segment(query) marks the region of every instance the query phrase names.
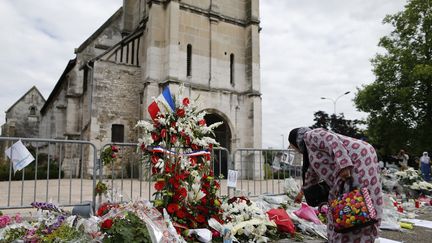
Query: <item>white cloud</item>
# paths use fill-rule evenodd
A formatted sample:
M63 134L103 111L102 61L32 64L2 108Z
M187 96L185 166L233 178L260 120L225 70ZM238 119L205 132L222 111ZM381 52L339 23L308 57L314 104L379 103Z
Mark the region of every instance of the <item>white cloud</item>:
M337 0L291 0L287 1L275 0L260 0L261 27L261 68L263 108L263 147L282 147L281 134L285 139L290 129L300 126L307 126L313 124L313 113L319 110L329 113L333 113L333 104L328 100L320 100L321 96L333 98L347 91L352 91L349 95L340 99L337 104L337 113L344 112L346 119L356 119L366 116L355 110L352 100L357 87L374 80L369 59L380 50L377 46L379 38L389 32L390 27L380 24L384 16L402 10L405 0L377 0L371 1L353 0L349 1ZM76 0L72 1L38 0L2 0L0 4L0 25L2 53L0 57L0 81L2 85L2 94L0 98L0 123L4 122L4 112L33 85L37 86L46 99L69 61L74 55L73 51L117 10L122 4L122 0Z

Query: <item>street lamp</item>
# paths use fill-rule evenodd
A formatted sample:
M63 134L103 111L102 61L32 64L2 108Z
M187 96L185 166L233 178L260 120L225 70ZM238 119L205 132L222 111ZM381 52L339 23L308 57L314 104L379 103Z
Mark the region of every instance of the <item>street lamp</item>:
M350 91L348 91L344 93L337 97L336 99L324 97L321 97L321 99L327 99L332 101L334 106L334 115L336 115L336 104L338 100L339 99L344 96L350 93Z
M331 130L334 130L336 126L336 104L339 99L344 96L350 93L350 91L346 91L346 92L337 97L338 98L332 99L334 98L321 97L321 99L325 99L330 100L333 102L334 110L333 115L331 121L331 128L332 126Z
M281 134L282 138L282 149L284 149L284 136L285 135Z

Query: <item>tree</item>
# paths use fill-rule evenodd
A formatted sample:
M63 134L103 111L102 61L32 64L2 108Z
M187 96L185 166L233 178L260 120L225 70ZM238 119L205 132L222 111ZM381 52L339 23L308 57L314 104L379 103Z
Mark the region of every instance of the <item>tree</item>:
M362 124L362 122L358 120L347 120L342 113L338 115L334 114L330 116L323 111L318 111L314 113L314 118L315 124L312 125L311 128L323 128L331 130L337 133L356 138L364 138L364 134L362 130L356 126Z
M367 122L369 136L373 142L381 145L381 153L386 154L394 153L403 147L413 153L418 154L422 151L430 150L432 143L432 46L432 0L409 0L404 10L393 15L388 15L384 18L383 23L392 25L394 29L390 34L381 38L378 45L386 50L384 54L378 54L372 59L373 71L376 77L374 82L359 89L354 101L359 110L370 113Z

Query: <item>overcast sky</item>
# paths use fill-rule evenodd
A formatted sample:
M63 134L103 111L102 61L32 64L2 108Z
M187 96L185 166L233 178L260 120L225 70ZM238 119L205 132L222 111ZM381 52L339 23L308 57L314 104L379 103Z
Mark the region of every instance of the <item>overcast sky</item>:
M357 112L352 101L357 88L374 80L370 59L378 52L383 52L377 46L380 37L389 33L392 27L382 24L382 20L385 16L402 10L406 0L260 0L261 34L261 80L263 128L263 147L279 148L287 145L287 135L290 129L301 126L309 126L313 124L313 113L321 109L329 114L333 113L333 104L331 100L323 100L319 97L335 98L347 91L352 92L337 101L337 113L343 113L347 119L356 119L365 118L367 114ZM49 95L69 60L75 57L74 50L115 12L122 4L123 0L77 0L71 1L49 0L1 0L0 5L0 44L1 48L0 65L1 94L0 99L0 125L5 121L5 112L11 105L34 85L41 91L46 99Z

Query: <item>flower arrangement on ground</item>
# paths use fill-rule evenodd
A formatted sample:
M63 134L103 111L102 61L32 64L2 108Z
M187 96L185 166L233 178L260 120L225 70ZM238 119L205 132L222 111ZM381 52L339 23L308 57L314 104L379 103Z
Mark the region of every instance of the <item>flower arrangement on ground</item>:
M69 214L60 209L55 205L51 203L41 202L35 202L31 205L39 211L38 218L28 221L23 221L17 214L15 217L1 216L10 218L4 227L0 227L0 239L3 239L7 242L13 242L16 240L24 240L24 242L64 242L73 241L82 242L91 241L94 237L85 229L90 229L83 224L85 220Z
M232 235L240 242L267 242L270 238L275 238L277 233L276 224L272 221L270 221L267 214L260 208L256 206L254 202L245 197L234 197L222 203L223 215L223 219L226 223L223 227L229 229Z
M163 103L157 99L154 101L159 103L160 111L154 116L152 121L139 121L137 127L141 128L143 135L139 142L144 155L143 160L145 164L151 167L152 177L155 182L156 191L154 204L161 212L165 208L171 217L178 232L182 232L188 229L203 228L208 228L208 219L213 218L220 221L220 208L221 202L217 195L220 185L214 176L210 160L211 149L218 144L213 138L213 129L222 123L217 123L207 126L205 119L205 112L198 112L198 107L187 97L181 97L181 91L179 97L171 97L170 93L168 97L173 99L170 106Z

